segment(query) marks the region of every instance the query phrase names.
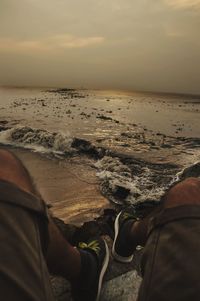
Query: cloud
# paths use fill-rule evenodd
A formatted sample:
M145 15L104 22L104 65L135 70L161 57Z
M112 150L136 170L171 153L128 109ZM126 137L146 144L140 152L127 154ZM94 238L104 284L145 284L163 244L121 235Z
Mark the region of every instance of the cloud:
M175 8L180 9L196 8L200 8L200 0L164 0L167 4Z
M104 41L104 38L99 36L87 37L77 37L70 35L58 35L48 41L51 43L49 44L56 43L57 46L61 48L82 48L95 45L100 44Z
M103 43L104 39L105 38L100 36L84 37L79 37L71 35L56 35L54 36L37 40L22 40L10 38L0 38L0 50L11 51L11 52L20 51L46 51L67 49L78 48L84 48L89 47Z
M166 31L166 35L169 37L174 38L183 38L185 36L184 33L176 31L175 31L169 30L171 31Z

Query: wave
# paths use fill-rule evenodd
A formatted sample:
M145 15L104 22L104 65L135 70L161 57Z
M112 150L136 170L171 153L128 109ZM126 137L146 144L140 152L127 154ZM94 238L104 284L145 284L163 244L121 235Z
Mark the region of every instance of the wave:
M50 132L46 130L34 128L27 126L18 125L10 129L6 127L0 129L0 143L8 145L30 149L34 151L46 153L54 153L64 155L64 156L76 154L86 154L91 157L96 158L101 158L105 155L106 151L104 148L95 146L91 142L81 138L71 137L69 133L55 132Z
M100 181L101 192L111 201L120 205L141 203L146 201L151 202L158 202L169 187L179 181L191 176L200 177L200 161L181 170L180 167L174 164L154 164L130 156L114 152L108 149L96 146L89 141L79 138L71 137L69 133L56 132L52 132L42 129L33 128L26 126L18 125L9 129L7 125L0 128L0 143L12 146L30 149L37 152L46 153L58 154L64 157L75 155L79 156L84 154L94 159L93 163Z
M160 165L153 164L135 159L134 160L134 164L130 164L130 159L128 165L123 163L123 159L118 158L114 158L105 156L103 159L98 161L95 165L98 170L97 174L101 181L101 186L103 194L107 196L112 202L119 204L134 204L138 202L154 201L158 201L164 193L174 180L178 168L174 166L164 164L164 167ZM163 173L163 169L165 169L165 173ZM162 174L165 175L163 178Z
M1 130L0 135L0 143L13 146L26 148L34 150L40 152L67 152L70 148L72 141L71 137L65 134L53 132L53 133L46 130L38 129L25 126L18 125L12 128L4 130Z
M98 170L97 175L101 181L101 188L102 192L108 199L117 204L124 205L132 205L147 202L159 202L162 197L171 186L189 177L200 177L200 162L197 162L180 170L180 167L172 164L154 164L136 159L132 159L132 165L129 158L129 165L122 163L123 159L105 156L104 158L98 161L95 165Z

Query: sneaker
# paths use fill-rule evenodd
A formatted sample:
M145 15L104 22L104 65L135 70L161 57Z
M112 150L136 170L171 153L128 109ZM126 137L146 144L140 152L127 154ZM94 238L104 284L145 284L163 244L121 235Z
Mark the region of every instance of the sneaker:
M81 271L81 275L79 281L79 285L77 285L73 293L74 300L89 301L98 301L100 296L101 289L104 275L108 266L109 260L109 250L106 242L103 239L100 238L92 240L86 243L84 242L79 243L78 247L81 257L81 264L82 266Z
M114 258L118 261L122 263L129 263L132 261L133 257L133 249L130 245L128 240L128 236L130 229L135 221L140 220L136 216L134 209L128 208L123 210L117 215L117 216L115 220L114 227L114 240L112 248L112 254Z

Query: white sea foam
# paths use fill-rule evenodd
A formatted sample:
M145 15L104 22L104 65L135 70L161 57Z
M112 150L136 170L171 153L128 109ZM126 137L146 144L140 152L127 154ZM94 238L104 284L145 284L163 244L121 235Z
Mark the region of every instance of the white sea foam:
M70 137L69 133L53 133L46 130L39 129L18 125L13 128L0 132L0 143L13 146L26 148L31 149L38 152L56 152L61 153L69 151L72 142L72 138Z
M159 186L155 179L153 182L155 170L151 170L149 167L145 167L141 165L139 173L138 172L134 174L128 166L124 164L117 158L108 157L104 157L103 159L98 161L95 165L96 168L98 168L97 176L100 178L101 182L102 192L106 195L113 201L119 203L116 194L119 188L128 193L124 195L126 199L120 200L124 203L129 203L133 204L137 202L150 201L154 200L159 200L169 186L169 183L165 182L160 186Z

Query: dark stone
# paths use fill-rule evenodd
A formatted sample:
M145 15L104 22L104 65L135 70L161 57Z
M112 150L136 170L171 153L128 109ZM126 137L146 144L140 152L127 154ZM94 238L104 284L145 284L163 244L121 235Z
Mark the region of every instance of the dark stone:
M3 125L8 124L8 121L4 120L0 120L0 124Z
M130 189L120 186L116 186L116 190L113 194L113 196L117 199L123 200L126 199L126 198L129 194L130 193Z
M162 144L161 147L164 148L171 148L173 147L169 144Z
M200 175L200 162L197 163L185 169L181 175L180 178L182 180L189 177L199 177Z
M53 219L55 223L58 227L62 233L63 235L72 245L77 246L79 242L83 241L84 242L85 242L92 237L98 237L102 235L106 235L112 238L113 238L114 222L116 217L117 211L113 209L106 209L102 212L104 213L94 220L88 221L90 222L85 222L82 226L78 227L74 225L70 224L66 224L61 220L55 217Z
M101 147L97 147L91 144L92 143L88 141L80 138L74 138L72 143L71 146L71 147L75 148L81 153L87 154L88 155L96 159L98 159L102 158L105 154L106 150L105 149Z
M88 150L91 146L91 142L88 141L80 138L74 138L72 143L71 146L75 148L81 148L85 149L88 148Z
M0 132L5 131L9 129L10 128L2 125L0 125Z
M58 93L67 92L71 92L75 91L75 89L67 88L61 88L59 89L49 90L46 92L54 92Z
M102 115L97 115L99 116L95 117L103 120L114 120L110 117Z

